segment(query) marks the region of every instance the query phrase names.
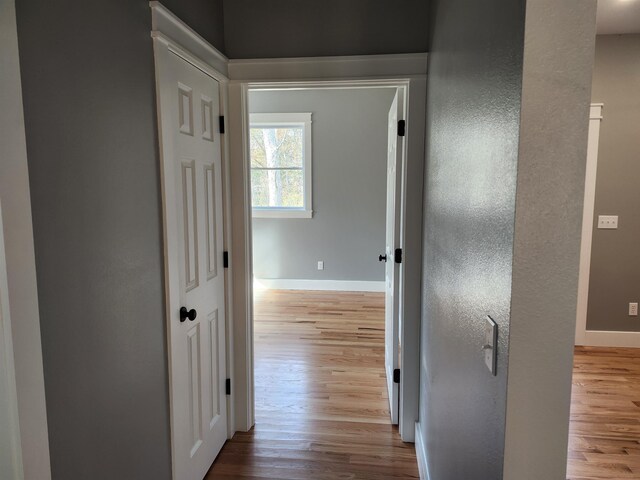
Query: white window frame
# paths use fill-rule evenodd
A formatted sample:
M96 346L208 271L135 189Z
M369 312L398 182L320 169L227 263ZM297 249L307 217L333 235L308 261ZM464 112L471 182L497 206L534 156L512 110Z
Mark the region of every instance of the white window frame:
M302 208L294 207L252 207L252 216L255 218L312 218L313 213L312 206L312 154L311 113L250 113L250 128L258 127L256 128L274 127L278 128L287 127L303 127L303 160L302 164L303 174L303 193L304 205ZM252 198L253 192L250 193Z

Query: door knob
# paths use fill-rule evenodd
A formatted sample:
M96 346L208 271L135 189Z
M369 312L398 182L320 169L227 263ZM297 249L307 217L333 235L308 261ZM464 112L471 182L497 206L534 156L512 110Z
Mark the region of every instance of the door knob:
M187 308L185 307L181 307L180 312L180 322L184 322L187 318L191 321L195 320L196 316L197 318L197 313L195 309L187 310Z
M387 256L386 254L384 255L379 255L379 261L382 262L387 262Z

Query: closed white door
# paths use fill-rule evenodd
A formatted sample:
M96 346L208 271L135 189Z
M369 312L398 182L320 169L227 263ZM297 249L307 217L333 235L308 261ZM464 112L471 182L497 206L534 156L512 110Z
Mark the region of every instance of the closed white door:
M23 480L23 475L18 417L16 387L10 318L9 312L7 276L2 217L0 204L0 479L7 480Z
M227 438L227 415L225 389L226 370L225 361L225 325L221 159L219 124L219 85L213 78L175 54L165 51L158 64L163 166L163 189L166 263L168 302L171 415L174 479L179 480L202 480Z
M399 367L399 302L398 295L399 285L398 276L400 264L396 262L395 255L396 248L400 247L399 242L400 238L399 211L400 203L397 199L397 195L400 191L400 176L397 171L397 167L401 164L401 147L400 142L402 138L398 134L398 124L400 108L398 93L395 94L388 116L388 147L387 172L386 232L385 305L385 362L390 410L392 424L398 424L399 412L399 380L396 373Z

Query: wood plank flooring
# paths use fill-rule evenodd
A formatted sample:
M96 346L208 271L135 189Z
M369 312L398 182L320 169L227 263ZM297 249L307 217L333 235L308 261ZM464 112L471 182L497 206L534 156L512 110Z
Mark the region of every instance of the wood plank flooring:
M640 479L640 349L577 347L575 353L569 445L568 480Z
M384 368L384 294L347 292L304 292L265 290L256 294L255 315L255 360L256 426L249 433L238 433L225 446L208 474L206 479L269 479L294 480L321 479L386 480L419 478L414 447L401 441L396 427L390 426Z
M341 479L393 480L418 478L414 448L400 440L397 429L390 425L384 371L384 296L376 293L271 291L256 294L255 342L256 426L250 433L238 433L225 446L206 478L210 480L243 479L320 480ZM567 480L640 479L640 349L616 349L577 347L575 355Z

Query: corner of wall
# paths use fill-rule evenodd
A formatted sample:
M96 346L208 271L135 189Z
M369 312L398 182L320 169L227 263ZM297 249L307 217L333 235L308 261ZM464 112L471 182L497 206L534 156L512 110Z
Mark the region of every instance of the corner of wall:
M14 0L0 2L0 105L0 196L2 200L10 312L12 327L16 384L24 476L28 479L46 480L51 478L51 474L40 329L32 221L21 83L15 10Z
M504 464L504 480L565 479L577 296L578 274L592 68L595 38L595 1L571 0L560 2L553 0L532 0L527 2L526 15L522 102L517 178L513 264Z

